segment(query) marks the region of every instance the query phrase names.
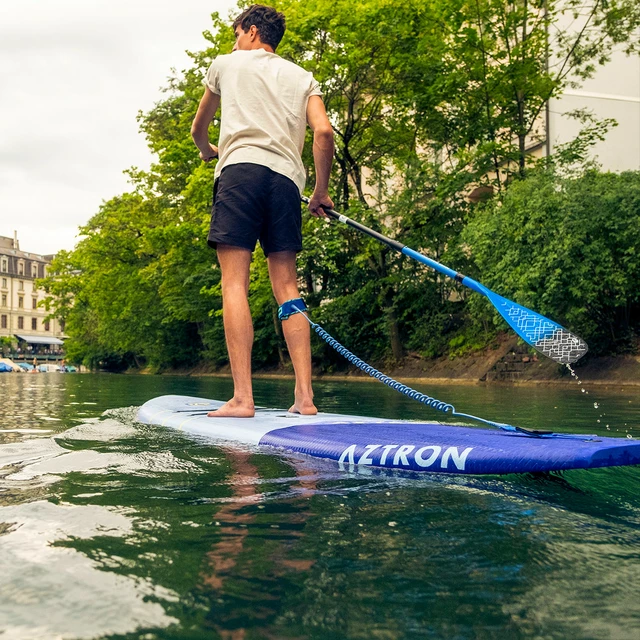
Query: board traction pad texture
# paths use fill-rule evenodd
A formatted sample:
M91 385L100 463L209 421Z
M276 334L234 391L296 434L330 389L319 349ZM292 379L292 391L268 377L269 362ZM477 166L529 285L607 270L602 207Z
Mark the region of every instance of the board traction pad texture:
M333 414L319 414L315 416L301 416L281 410L257 410L255 418L207 418L206 411L222 406L222 402L179 396L164 396L148 402L138 411L138 420L145 423L178 428L183 431L216 440L269 446L284 450L337 461L341 466L363 466L457 474L496 474L557 471L570 469L636 465L640 463L640 441L631 439L559 434L556 438L536 438L524 434L470 427Z

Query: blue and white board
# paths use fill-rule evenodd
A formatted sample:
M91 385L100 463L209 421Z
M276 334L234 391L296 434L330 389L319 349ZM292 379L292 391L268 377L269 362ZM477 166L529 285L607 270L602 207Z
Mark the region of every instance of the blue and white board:
M284 450L337 461L345 465L367 465L386 468L457 474L496 474L552 471L640 464L640 440L560 433L541 437L534 437L521 433L439 424L320 413L315 416L303 416L276 409L257 409L255 418L208 418L205 413L220 407L223 402L184 396L162 396L146 402L138 411L137 420L143 423L174 428L214 440L275 447Z

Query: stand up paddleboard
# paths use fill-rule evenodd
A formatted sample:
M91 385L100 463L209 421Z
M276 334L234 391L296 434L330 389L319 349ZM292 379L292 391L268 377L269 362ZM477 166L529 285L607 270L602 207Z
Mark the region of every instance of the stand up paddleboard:
M343 465L366 465L392 469L460 474L496 474L557 471L571 469L635 465L640 463L640 441L636 440L585 435L556 433L537 436L521 433L439 424L320 413L315 416L303 416L276 409L258 409L254 418L208 418L206 413L222 406L223 402L192 397L170 395L159 397L145 403L138 411L137 420L142 423L175 428L185 432L214 440L275 447L279 449L337 461Z

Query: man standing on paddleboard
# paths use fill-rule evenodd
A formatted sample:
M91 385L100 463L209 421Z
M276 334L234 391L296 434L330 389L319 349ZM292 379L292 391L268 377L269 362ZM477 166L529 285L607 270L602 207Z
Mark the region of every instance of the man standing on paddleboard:
M225 334L234 384L234 397L210 416L251 417L255 414L251 379L252 321L248 302L249 270L253 250L258 239L267 258L270 279L283 321L283 330L296 375L295 400L290 410L309 415L318 413L313 401L309 323L295 311L300 306L296 267L296 253L302 250L300 197L305 185L305 172L301 157L307 122L314 133L313 152L316 176L315 189L308 206L313 216L324 216L321 206L334 207L327 191L334 149L333 131L325 110L318 84L310 73L274 53L285 32L285 16L271 7L252 5L235 19L233 26L237 41L231 54L218 56L211 65L204 80L205 91L192 126L192 136L205 163L218 158L214 179L214 204L208 243L216 249L222 275L223 311ZM208 128L222 101L219 147L209 143Z

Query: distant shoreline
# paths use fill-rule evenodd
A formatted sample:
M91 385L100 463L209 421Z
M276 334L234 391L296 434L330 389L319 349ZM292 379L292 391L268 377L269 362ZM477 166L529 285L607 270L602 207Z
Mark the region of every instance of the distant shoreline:
M497 346L472 354L455 358L445 357L428 360L415 355L409 355L400 363L372 363L386 374L406 384L527 386L556 386L575 385L576 381L566 367L541 356L532 355L524 346L518 346L514 340L505 340ZM640 387L640 355L622 355L585 359L584 365L579 362L573 367L582 384L603 387ZM200 377L227 377L231 375L229 367L218 368L203 363L189 368L163 370L160 375L178 375ZM334 373L314 371L314 380L369 381L374 379L358 370L344 371ZM292 370L284 368L267 370L256 370L253 377L261 379L294 379ZM156 373L150 370L141 371L134 369L131 373Z
M398 381L409 384L459 385L464 386L489 385L494 386L568 386L578 384L572 378L566 379L546 380L542 379L536 380L490 381L462 378L405 377L401 375L393 375ZM314 381L329 381L334 380L341 381L378 382L375 378L362 374L323 374L314 375ZM160 375L171 375L191 377L204 377L231 378L231 372L200 372L192 373L179 370L163 371ZM583 380L583 384L607 387L611 386L640 387L640 380L628 381L609 379L596 380ZM295 380L294 374L286 373L267 373L258 371L253 373L253 377L257 379L278 380ZM132 373L143 373L138 370Z

